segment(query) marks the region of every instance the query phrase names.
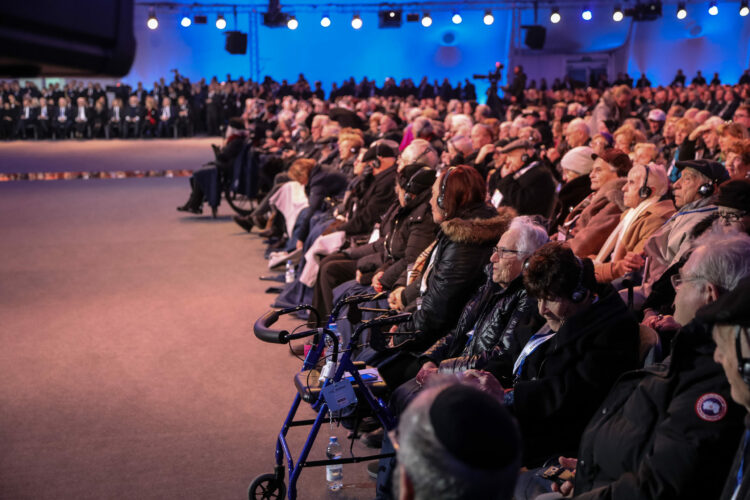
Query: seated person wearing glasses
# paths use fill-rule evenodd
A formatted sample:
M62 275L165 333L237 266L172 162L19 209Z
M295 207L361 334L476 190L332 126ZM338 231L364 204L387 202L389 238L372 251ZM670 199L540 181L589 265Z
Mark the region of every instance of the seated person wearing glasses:
M549 242L533 254L523 272L525 286L529 294L537 299L538 310L547 322L539 329L517 330L520 350L490 361L485 368L505 389L505 403L519 421L524 444L522 466L539 467L550 457L561 455L556 450L576 450L585 426L618 377L624 372L636 368L638 361L638 325L617 293L611 285L596 285L592 261L579 259L567 245L561 242Z
M573 493L575 499L607 499L611 498L648 499L717 498L731 465L735 447L742 432L743 410L731 401L729 384L721 368L713 359L714 346L709 326L694 318L698 309L717 300L722 295L736 288L739 282L750 275L750 236L736 233L727 235L710 234L701 239L680 273L674 280L677 290L675 301L675 317L682 327L673 341L672 355L664 362L625 374L620 378L589 423L582 437L576 460L560 458L561 463L575 470L575 480L565 483L559 488L563 494Z

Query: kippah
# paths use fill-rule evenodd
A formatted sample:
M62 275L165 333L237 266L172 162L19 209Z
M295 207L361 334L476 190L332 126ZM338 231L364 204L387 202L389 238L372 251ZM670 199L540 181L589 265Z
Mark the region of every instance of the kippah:
M474 468L489 470L498 469L511 464L517 459L520 449L520 440L516 426L510 414L498 400L475 388L462 384L458 384L445 389L437 395L429 411L430 420L438 440L452 455L462 462Z

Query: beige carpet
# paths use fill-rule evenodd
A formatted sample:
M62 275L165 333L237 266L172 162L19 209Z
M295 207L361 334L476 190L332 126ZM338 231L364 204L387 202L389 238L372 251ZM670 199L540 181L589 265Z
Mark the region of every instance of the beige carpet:
M260 239L237 229L225 204L220 207L220 218L187 217L174 210L187 198L187 179L159 178L0 183L0 466L0 499L200 498L247 499L246 488L255 475L272 471L274 440L295 393L290 379L300 364L283 346L260 343L251 333L251 324L273 300L257 277L266 272ZM299 498L373 498L374 487L362 464L345 466L345 490L333 495L326 492L323 468L303 471ZM312 457L322 458L329 430L324 428ZM177 152L171 160L160 158L161 165L185 161ZM67 167L77 153L58 161L56 166ZM293 452L298 454L302 433L297 432ZM27 157L38 159L44 155L26 151ZM112 151L99 151L101 160ZM344 437L343 428L333 432Z

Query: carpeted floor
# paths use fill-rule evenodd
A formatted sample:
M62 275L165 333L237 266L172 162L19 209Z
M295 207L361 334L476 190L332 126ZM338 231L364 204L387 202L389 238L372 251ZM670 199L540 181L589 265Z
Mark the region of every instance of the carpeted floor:
M187 217L174 210L187 197L187 179L148 178L140 179L0 183L0 454L0 499L202 498L247 499L246 487L257 474L272 472L274 439L294 395L291 377L300 364L283 346L260 343L251 333L251 324L273 300L257 277L266 272L260 239L239 230L230 219L229 207L220 206L220 218ZM375 485L367 476L364 463L345 466L345 490L331 495L325 490L324 469L306 469L301 476L299 498L372 499ZM314 449L313 458L322 458L329 429L324 428ZM56 167L80 159L81 152L58 153ZM27 166L46 161L46 156L26 150ZM297 431L293 453L298 453L304 433ZM182 162L186 159L176 150L171 162ZM334 429L336 436L345 437L344 429ZM169 158L157 159L168 169ZM3 166L6 144L0 148ZM102 149L101 162L111 152ZM367 453L358 442L354 450Z

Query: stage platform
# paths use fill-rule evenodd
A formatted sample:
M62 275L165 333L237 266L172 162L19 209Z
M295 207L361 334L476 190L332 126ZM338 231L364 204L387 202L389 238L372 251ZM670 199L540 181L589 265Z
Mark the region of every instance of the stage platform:
M267 273L261 240L240 230L232 221L229 206L220 205L219 218L186 216L174 209L188 197L188 183L186 178L130 178L89 180L0 182L0 345L0 498L69 499L183 499L244 499L249 482L258 474L272 472L275 437L294 395L292 375L301 366L285 346L260 343L252 334L251 325L273 302L258 276ZM174 141L24 143L0 144L2 170L43 166L50 171L80 170L81 165L129 170L147 163L166 170L176 165L195 167L210 158L209 138ZM373 499L375 483L368 478L365 464L345 465L345 489L333 495L326 492L323 468L303 471L299 498ZM322 430L312 458L323 458L329 428ZM292 447L297 454L303 437L299 431ZM343 439L347 432L339 427L332 432ZM359 455L369 451L356 442Z

